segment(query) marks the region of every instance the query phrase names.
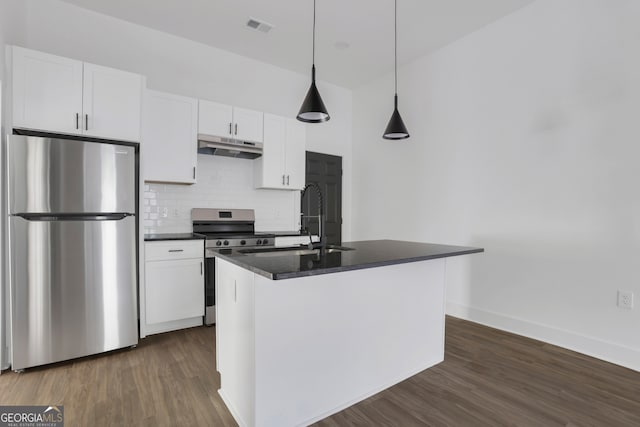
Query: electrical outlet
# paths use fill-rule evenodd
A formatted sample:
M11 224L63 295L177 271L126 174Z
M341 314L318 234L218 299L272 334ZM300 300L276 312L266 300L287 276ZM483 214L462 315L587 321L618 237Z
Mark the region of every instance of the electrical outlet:
M628 309L633 309L633 299L634 295L633 292L627 291L622 291L618 290L618 299L617 304L619 308Z
M162 218L167 218L168 216L168 208L166 207L165 206L162 210Z

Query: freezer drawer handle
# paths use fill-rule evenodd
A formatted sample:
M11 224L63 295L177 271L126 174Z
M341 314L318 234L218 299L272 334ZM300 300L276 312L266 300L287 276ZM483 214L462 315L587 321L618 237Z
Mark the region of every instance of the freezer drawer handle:
M184 252L184 250L182 249L169 249L168 252Z
M134 216L126 213L118 213L116 214L60 214L56 215L46 214L20 214L14 215L29 221L109 221L120 220L128 216Z

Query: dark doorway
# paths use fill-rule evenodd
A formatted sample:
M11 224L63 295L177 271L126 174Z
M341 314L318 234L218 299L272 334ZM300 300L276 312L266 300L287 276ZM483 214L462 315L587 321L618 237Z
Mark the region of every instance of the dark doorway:
M321 189L324 201L325 228L324 233L327 243L332 244L340 244L342 241L341 225L342 227L342 157L306 151L306 184L313 183L317 184ZM303 208L303 214L313 218L305 218L305 226L314 234L318 234L318 220L312 216L318 216L318 209L316 199L311 193L305 196Z

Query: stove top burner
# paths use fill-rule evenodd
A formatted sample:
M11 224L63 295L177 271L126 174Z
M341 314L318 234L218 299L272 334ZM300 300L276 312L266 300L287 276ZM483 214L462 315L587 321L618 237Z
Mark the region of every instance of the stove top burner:
M224 247L239 247L270 246L274 246L275 235L262 234L258 235L227 235L205 234L206 238L205 244L207 248Z
M247 239L256 238L259 236L255 234L229 234L207 233L198 233L202 235L203 235L208 239ZM263 237L261 234L260 237ZM270 236L266 236L264 237L269 237Z
M256 234L254 226L255 224L255 216L253 210L245 209L200 209L196 208L192 209L193 231L205 236L206 240L205 244L206 248L274 246L275 235L271 234Z

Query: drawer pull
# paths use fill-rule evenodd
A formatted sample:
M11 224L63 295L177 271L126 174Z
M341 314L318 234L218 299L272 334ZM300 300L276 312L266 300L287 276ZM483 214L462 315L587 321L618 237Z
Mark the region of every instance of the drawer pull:
M184 250L182 249L169 249L168 252L184 252Z

